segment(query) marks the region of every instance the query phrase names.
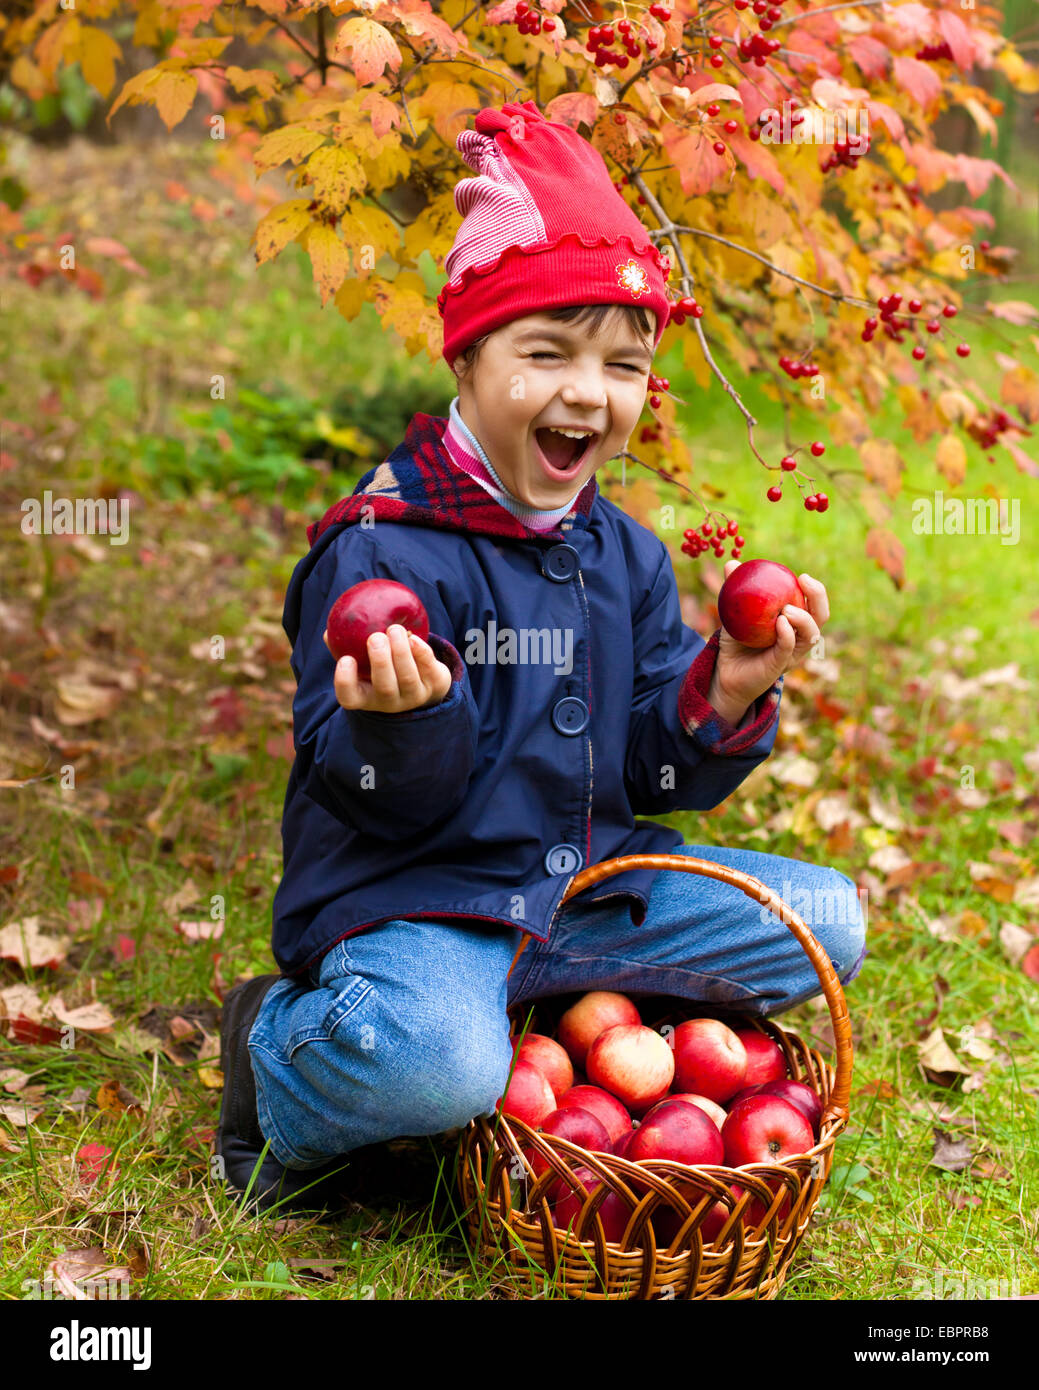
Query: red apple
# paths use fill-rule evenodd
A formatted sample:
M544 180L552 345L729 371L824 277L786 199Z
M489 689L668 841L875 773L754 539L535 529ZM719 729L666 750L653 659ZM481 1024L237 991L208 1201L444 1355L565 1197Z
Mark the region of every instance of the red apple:
M804 1083L789 1079L782 1079L769 1082L762 1086L760 1093L779 1096L801 1110L811 1125L815 1134L818 1135L823 1108L821 1099L816 1092Z
M581 1167L573 1170L573 1176L582 1190L580 1194L568 1188L566 1195L558 1199L551 1207L554 1225L564 1231L572 1227L576 1235L578 1228L578 1215L587 1197L593 1194L602 1185L602 1179L590 1169ZM630 1217L630 1211L623 1199L611 1191L601 1203L597 1213L602 1223L605 1238L609 1241L619 1243L622 1239ZM595 1218L589 1216L578 1239L591 1240Z
M520 1060L529 1062L540 1069L548 1080L558 1101L574 1085L574 1072L569 1056L559 1043L544 1035L529 1033L517 1047L517 1040L513 1039L513 1048Z
M562 1110L557 1109L550 1113L537 1129L539 1133L553 1137L557 1137L596 1153L611 1153L611 1142L605 1126L590 1112L575 1108ZM522 1151L527 1158L535 1175L539 1177L551 1167L547 1159L531 1147Z
M498 1098L497 1107L507 1118L518 1119L536 1129L556 1107L556 1099L548 1080L539 1069L524 1061L516 1061L504 1096Z
M744 1045L747 1055L747 1065L746 1082L747 1086L785 1078L788 1074L787 1061L782 1049L776 1041L755 1028L734 1030Z
M701 1165L720 1164L724 1161L724 1147L721 1135L716 1125L699 1107L680 1101L668 1101L653 1108L653 1114L646 1117L636 1131L624 1156L634 1162L649 1159L669 1159L676 1162Z
M576 1066L584 1068L589 1048L598 1036L608 1028L620 1024L638 1025L642 1022L637 1008L632 1001L622 994L606 991L590 991L562 1014L557 1030L558 1039Z
M757 1084L746 1087L737 1092L726 1104L729 1111L742 1100L759 1093L762 1087L766 1083L757 1083Z
M613 1095L597 1086L579 1085L571 1088L559 1102L559 1109L577 1108L587 1110L602 1122L613 1144L626 1132L631 1129L631 1116L623 1104Z
M717 608L722 627L740 644L754 648L772 647L777 640L776 627L778 617L785 606L790 605L807 611L808 606L796 577L788 567L777 562L763 559L754 559L739 564L724 582L717 597Z
M612 1151L616 1156L627 1157L627 1151L637 1131L633 1126L624 1131L617 1140L613 1144Z
M744 1228L754 1230L765 1217L771 1203L767 1204L753 1195L739 1218ZM790 1198L788 1192L779 1206L777 1215L780 1226L790 1211ZM738 1201L746 1189L738 1184L733 1184L730 1189ZM775 1193L782 1185L779 1179L767 1180L767 1184Z
M789 1157L804 1154L814 1146L815 1140L811 1125L803 1113L779 1096L759 1094L744 1100L730 1110L722 1130L726 1165L734 1167L750 1164L780 1162Z
M672 1092L659 1104L664 1104L674 1100L678 1100L695 1105L703 1111L717 1125L719 1132L726 1117L726 1112L723 1107L703 1096L694 1093Z
M745 1085L747 1062L746 1050L737 1035L721 1021L710 1018L697 1018L679 1024L672 1036L674 1055L676 1084L679 1091L697 1093L721 1105Z
M658 1207L650 1219L659 1245L666 1248L673 1242L686 1218L672 1207ZM713 1242L728 1218L729 1210L722 1201L714 1201L701 1220L699 1228L702 1240L706 1245ZM675 1188L694 1210L705 1194L704 1189L693 1184L677 1183ZM692 1242L691 1233L687 1232L682 1248L689 1248Z
M675 1060L667 1041L657 1032L641 1024L618 1024L601 1033L592 1044L587 1055L587 1072L591 1083L602 1087L621 1100L628 1109L639 1115L666 1095L674 1076Z
M362 581L343 592L333 605L326 623L329 649L336 660L348 654L356 659L358 678L371 680L371 672L366 640L373 633L386 631L391 624L400 624L426 642L429 635L428 615L421 601L407 586L395 581L380 578Z

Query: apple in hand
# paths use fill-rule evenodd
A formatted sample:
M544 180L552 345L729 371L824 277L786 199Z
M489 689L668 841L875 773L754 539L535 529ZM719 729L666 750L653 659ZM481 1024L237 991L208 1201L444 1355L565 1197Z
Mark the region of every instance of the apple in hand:
M745 1085L747 1057L743 1043L727 1025L713 1018L697 1018L679 1024L672 1034L676 1081L679 1090L701 1095L721 1105Z
M511 1076L504 1094L496 1103L496 1108L508 1118L518 1119L535 1129L557 1108L555 1096L547 1079L541 1071L530 1063L518 1060L514 1064Z
M722 1130L726 1164L733 1167L751 1164L780 1162L789 1157L806 1153L815 1145L815 1139L811 1125L803 1113L780 1096L758 1094L744 1100L730 1110Z
M754 559L741 563L725 580L716 600L721 625L738 643L753 648L765 648L773 646L776 640L776 624L781 611L788 605L807 611L808 605L796 577L789 568L777 562L763 559Z
M811 1125L815 1134L818 1135L823 1108L821 1099L816 1092L804 1083L789 1079L781 1079L769 1082L762 1086L759 1093L778 1096L801 1110Z
M698 1107L683 1101L667 1100L653 1108L637 1129L624 1155L631 1162L649 1159L668 1159L676 1162L700 1165L721 1164L724 1160L724 1146L721 1134L712 1120Z
M547 1078L558 1101L574 1084L574 1073L570 1058L558 1042L544 1035L529 1032L522 1041L513 1040L513 1049L519 1059L536 1066Z
M562 1014L557 1030L558 1039L576 1066L584 1068L589 1048L598 1036L608 1028L618 1024L639 1025L642 1017L634 1003L623 994L607 991L590 991Z
M326 623L328 647L336 661L347 655L356 658L358 678L371 681L371 671L367 648L368 637L375 632L384 633L392 624L400 624L426 642L429 636L428 615L421 601L407 586L395 581L378 578L362 581L343 592L332 606Z
M745 1080L747 1086L786 1078L788 1071L786 1059L782 1049L776 1041L757 1029L748 1028L734 1030L743 1044L747 1054L747 1071Z
M577 1108L588 1111L602 1122L610 1137L611 1145L616 1143L625 1133L631 1130L632 1122L629 1112L617 1097L595 1085L577 1085L568 1090L559 1102L559 1109Z
M592 1044L587 1055L586 1069L590 1081L613 1094L633 1113L641 1114L666 1095L674 1077L675 1060L667 1041L657 1032L641 1024L618 1024L601 1033Z

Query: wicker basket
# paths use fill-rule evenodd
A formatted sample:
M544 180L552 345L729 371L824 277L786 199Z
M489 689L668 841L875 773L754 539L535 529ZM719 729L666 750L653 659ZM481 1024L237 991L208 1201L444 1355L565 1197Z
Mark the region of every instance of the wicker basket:
M623 856L589 867L574 878L563 902L607 877L635 868L666 869L700 874L734 885L779 916L795 935L817 973L832 1020L836 1051L836 1070L794 1034L765 1018L725 1015L734 1026L759 1028L783 1047L791 1076L812 1086L824 1101L819 1140L810 1151L782 1162L741 1166L696 1166L663 1160L634 1163L611 1154L597 1154L499 1115L474 1119L461 1133L457 1171L470 1244L489 1263L505 1262L521 1279L508 1281L525 1296L541 1296L548 1290L585 1299L717 1298L772 1299L779 1292L830 1172L836 1138L847 1125L852 1067L851 1029L843 992L826 952L798 915L760 881L738 870L703 859L664 854ZM584 1166L603 1179L566 1232L554 1226L546 1195L554 1184ZM611 1192L618 1194L631 1214L621 1242L607 1240L596 1210ZM679 1000L652 1018L643 1007L644 1022L655 1028L720 1011ZM725 1224L711 1242L704 1241L700 1228L716 1200L729 1210ZM542 1019L552 1013L551 999L537 1005L530 1031L550 1031ZM538 1150L550 1167L538 1178L520 1149ZM675 1232L669 1245L658 1239L662 1214ZM515 1032L519 1014L528 1019L530 1004L509 1010ZM744 1190L738 1197L730 1189L735 1182ZM530 939L525 937L511 968ZM571 1191L584 1192L571 1180Z

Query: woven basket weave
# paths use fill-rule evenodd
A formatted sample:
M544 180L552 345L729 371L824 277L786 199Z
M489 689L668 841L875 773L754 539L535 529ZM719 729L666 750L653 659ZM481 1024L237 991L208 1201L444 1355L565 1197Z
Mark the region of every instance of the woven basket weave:
M733 885L781 918L805 951L819 979L832 1020L836 1055L835 1069L793 1033L757 1016L726 1015L733 1027L757 1027L783 1047L791 1078L807 1082L824 1102L818 1143L804 1154L779 1162L730 1168L723 1165L697 1166L663 1160L634 1162L609 1154L597 1154L499 1115L477 1117L462 1132L456 1169L470 1244L488 1264L506 1263L522 1296L539 1296L549 1289L566 1296L597 1300L672 1298L773 1299L781 1288L831 1169L835 1140L847 1124L852 1068L851 1028L844 995L828 956L801 918L768 887L746 873L703 859L664 854L624 856L591 866L575 877L562 902L609 876L637 868L668 869L707 876ZM568 1231L554 1226L546 1194L579 1167L590 1168L604 1181L584 1202ZM607 1240L596 1211L611 1191L619 1196L631 1214L621 1242ZM657 1029L715 1011L686 1001L679 1001L644 1023ZM711 1242L705 1241L699 1229L716 1200L730 1209L724 1226ZM550 1167L537 1178L521 1149L538 1151ZM676 1230L668 1245L658 1238L662 1215ZM530 1014L531 1004L509 1010L513 1028ZM529 1031L548 1031L535 1015ZM745 1190L737 1198L730 1189L734 1182ZM509 973L530 939L524 938ZM551 1015L551 1000L537 1007ZM584 1194L576 1182L569 1182L574 1193Z

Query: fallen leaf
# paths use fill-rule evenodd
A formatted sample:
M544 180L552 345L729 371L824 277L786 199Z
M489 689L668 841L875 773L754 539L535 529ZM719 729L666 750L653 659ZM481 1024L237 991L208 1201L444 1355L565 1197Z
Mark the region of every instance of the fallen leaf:
M189 921L182 921L177 922L175 929L186 941L193 942L218 939L223 935L224 925L223 921L209 921L205 920Z
M950 1203L956 1210L962 1210L968 1206L976 1207L982 1205L982 1199L978 1196L974 1194L969 1194L958 1192L950 1192L948 1196Z
M26 1101L20 1102L6 1102L0 1103L0 1119L4 1119L15 1126L24 1127L34 1122L43 1112L41 1107L30 1107Z
M27 984L19 983L0 990L0 1018L6 1021L10 1037L16 1041L29 1044L59 1042L63 1035L62 1030L49 1025L45 1022L44 1006L36 990Z
M1039 983L1039 943L1029 949L1024 956L1021 962L1022 969L1028 978Z
M136 952L136 943L134 939L122 933L117 939L116 943L111 949L116 960L125 960L134 959Z
M222 1071L216 1068L200 1067L197 1074L202 1083L206 1088L213 1089L222 1089L224 1084L224 1079Z
M1032 821L1004 821L996 822L996 828L999 834L1011 844L1019 848L1024 848L1032 844L1039 836L1039 823Z
M1019 880L1016 886L1013 901L1017 904L1029 908L1039 908L1039 876Z
M990 938L987 920L979 914L970 909L964 909L957 920L956 926L959 936L977 940L981 944L989 944Z
M74 1008L66 1008L60 993L50 1001L49 1006L55 1018L72 1027L85 1032L108 1032L115 1024L115 1017L106 1006L96 1001Z
M996 1181L1007 1181L1011 1179L1012 1175L1009 1169L993 1160L985 1158L978 1161L971 1169L971 1176Z
M0 1086L9 1093L15 1093L24 1087L28 1081L30 1074L13 1067L0 1068Z
M94 1246L65 1252L48 1264L46 1272L65 1298L80 1301L109 1298L113 1293L113 1284L130 1283L130 1270L123 1266L114 1266L105 1256L100 1246Z
M104 900L98 896L91 899L82 898L68 899L67 906L72 932L77 933L87 931L93 928L100 920L104 910Z
M182 1041L199 1031L196 1024L180 1016L176 1015L169 1020L168 1027L174 1041Z
M116 1116L125 1113L135 1118L142 1119L144 1115L143 1109L128 1090L116 1079L112 1078L103 1083L99 1088L96 1097L98 1108L104 1113Z
M83 1145L76 1153L76 1162L79 1167L80 1180L86 1185L93 1185L108 1169L104 1187L109 1186L112 1179L118 1172L118 1166L113 1162L110 1166L108 1162L114 1151L109 1147L98 1143Z
M14 961L24 968L57 968L64 961L70 942L68 937L53 937L42 934L39 929L39 916L31 916L19 921L10 923L0 931L0 957Z
M936 1027L923 1042L917 1044L919 1060L929 1080L934 1084L945 1086L953 1086L957 1076L969 1076L972 1070L962 1065L947 1043L942 1028Z
M856 1094L862 1096L870 1096L875 1095L884 1100L893 1099L898 1093L894 1087L887 1079L867 1083L858 1089Z
M946 1131L936 1128L932 1131L934 1135L934 1151L928 1165L938 1167L951 1172L959 1172L969 1166L972 1158L972 1152L969 1142L965 1139L955 1139Z
M181 887L161 902L162 910L169 916L173 918L179 917L184 909L198 902L201 893L190 877Z

